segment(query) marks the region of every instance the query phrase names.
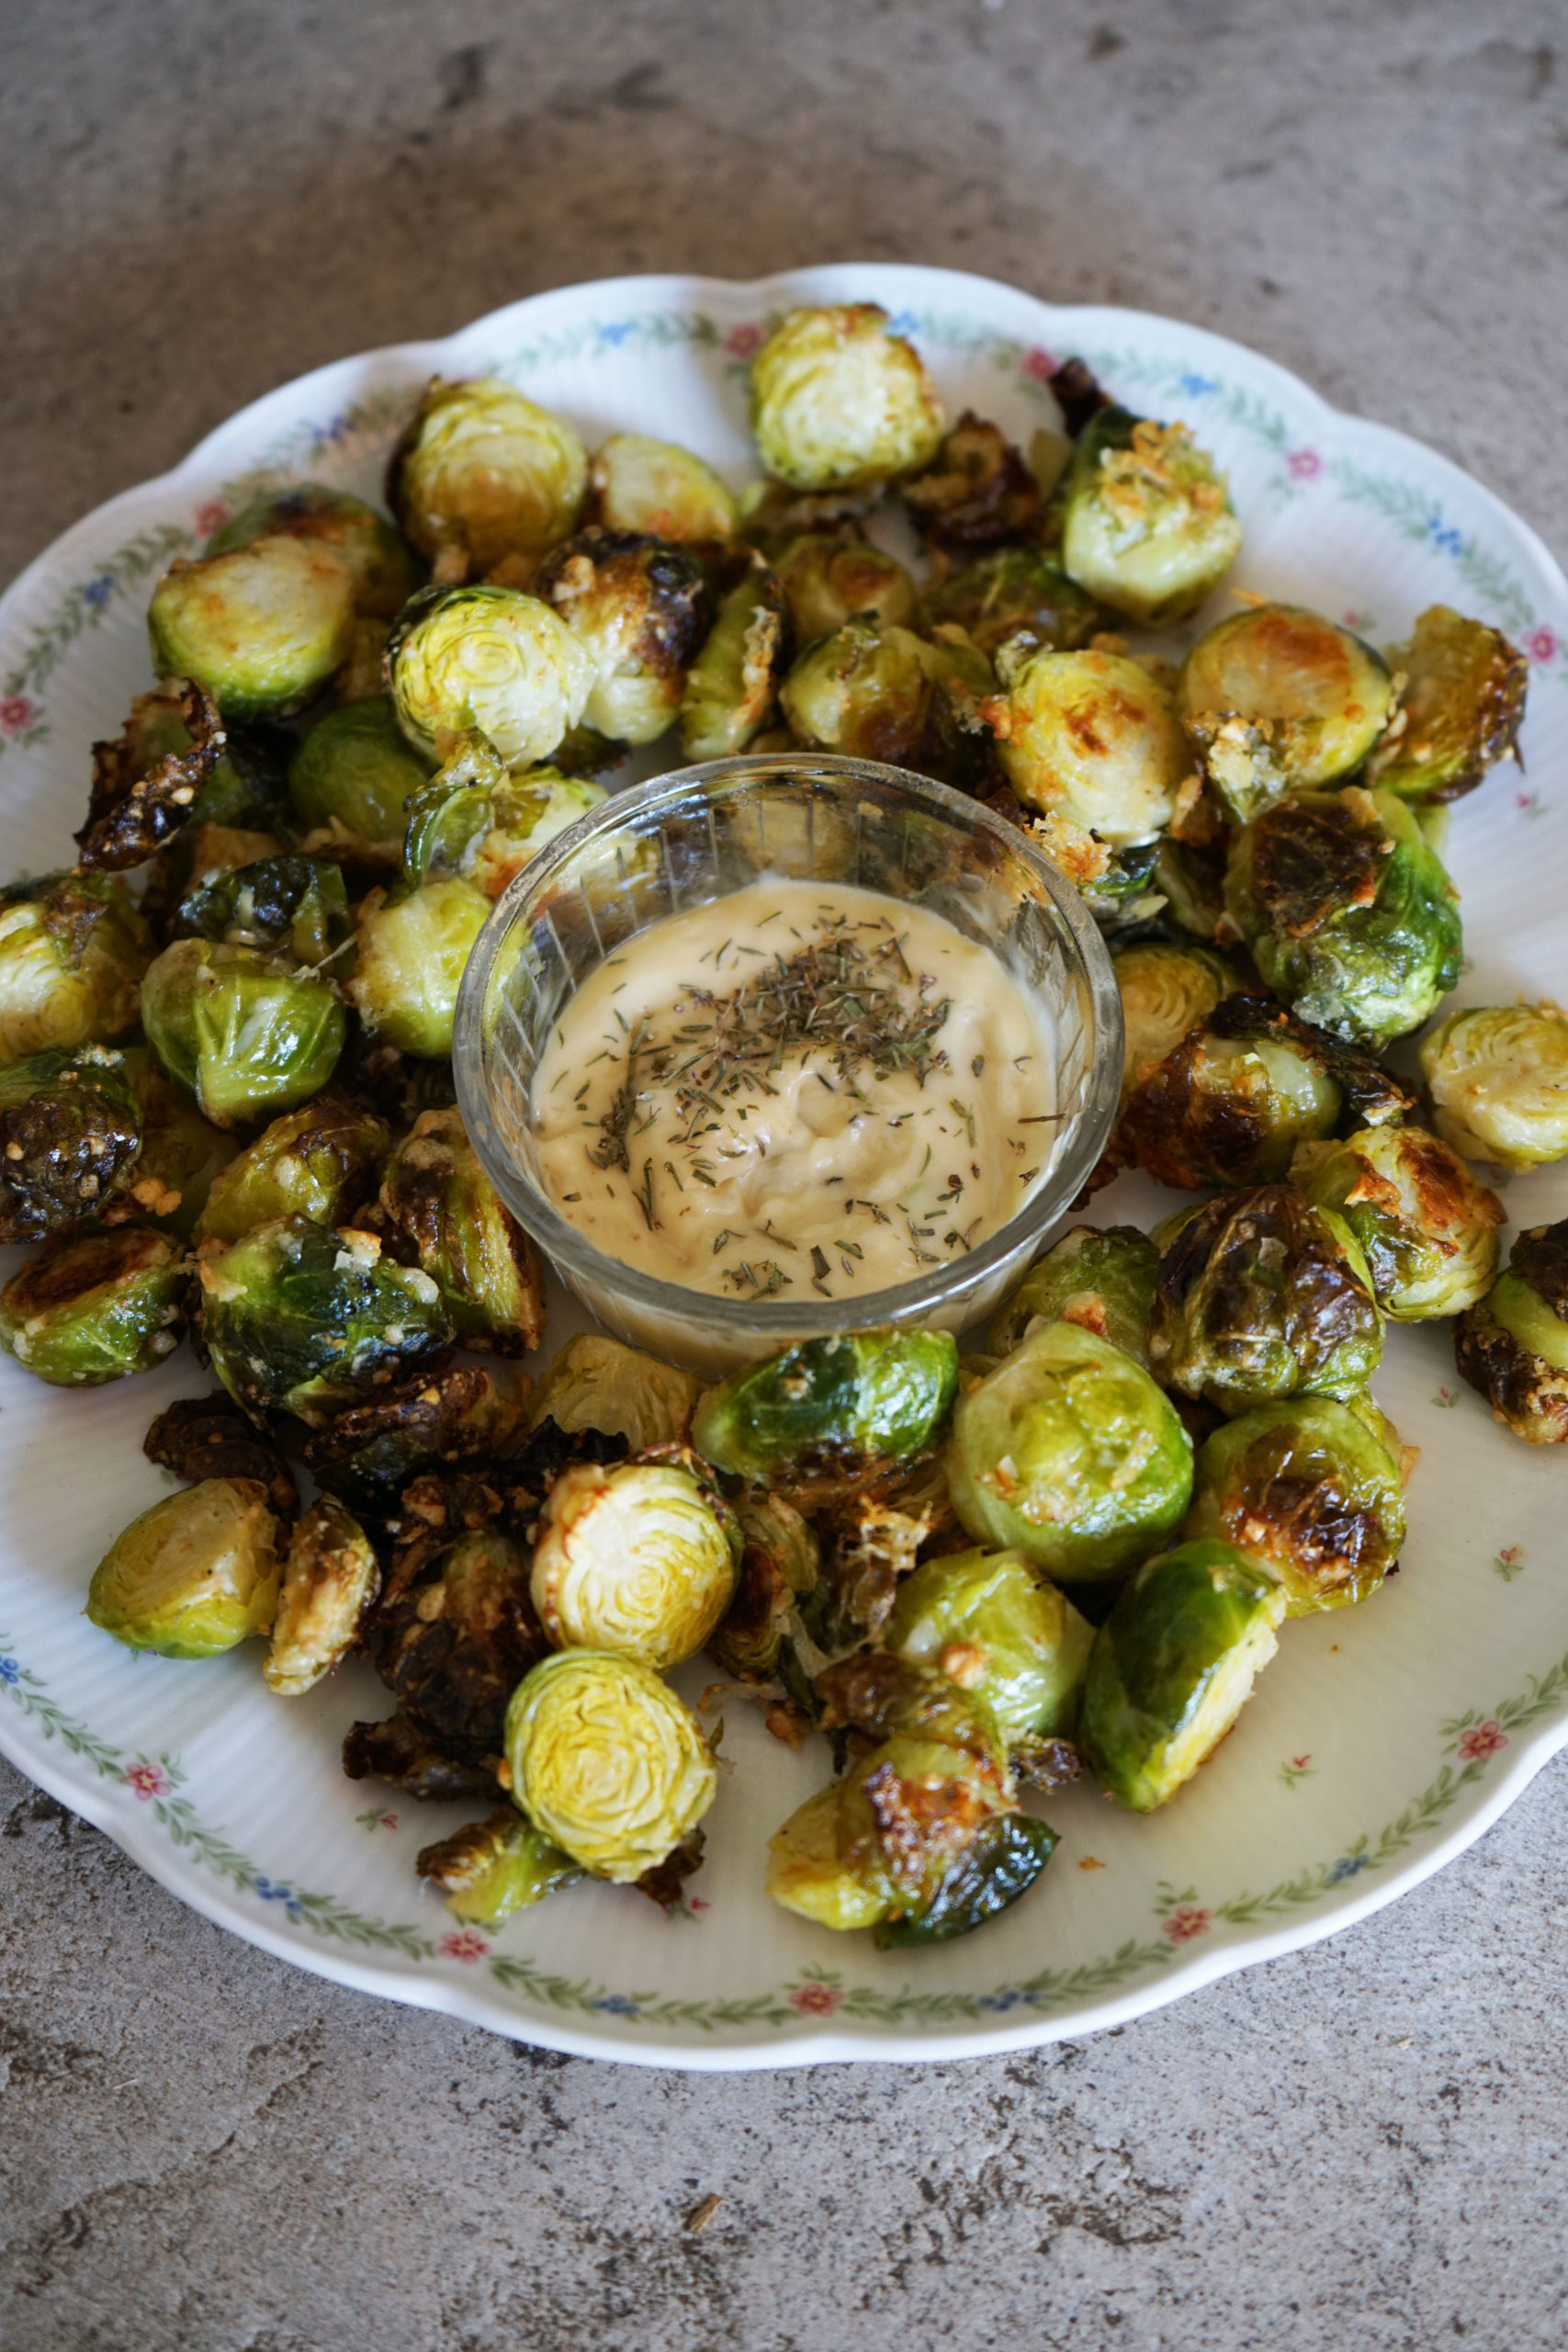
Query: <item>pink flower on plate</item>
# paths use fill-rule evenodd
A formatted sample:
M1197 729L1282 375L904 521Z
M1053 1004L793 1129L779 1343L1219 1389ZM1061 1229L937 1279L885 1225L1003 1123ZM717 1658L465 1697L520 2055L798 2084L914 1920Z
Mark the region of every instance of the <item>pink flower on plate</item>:
M21 733L31 725L38 715L36 705L26 695L12 695L0 699L0 732L13 735Z
M221 500L209 500L197 508L195 517L195 530L204 538L221 529L231 518L227 505Z
M1184 1905L1176 1907L1163 1923L1163 1932L1173 1944L1179 1944L1194 1939L1207 1932L1212 1922L1208 1909Z
M1026 351L1021 362L1021 371L1027 380L1047 385L1059 366L1055 356L1043 347L1035 346Z
M1529 659L1539 663L1547 663L1555 659L1561 648L1561 642L1555 631L1549 627L1542 626L1529 634L1524 640L1525 650Z
M813 1980L799 1986L786 1995L787 2003L804 2017L829 2017L835 2014L841 2004L843 1996L840 1990Z
M143 1760L140 1760L124 1768L122 1780L142 1802L172 1794L173 1784L168 1775L161 1767Z
M1466 1732L1458 1742L1458 1754L1464 1760L1484 1760L1508 1744L1507 1738L1495 1720L1489 1720Z
M750 360L765 339L764 330L760 324L749 323L736 326L725 336L723 347L728 356L742 361Z
M1319 453L1311 447L1303 447L1287 452L1285 462L1287 470L1292 481L1307 481L1314 480L1322 473L1324 462Z
M441 1940L440 1949L445 1955L468 1963L476 1962L487 1953L490 1948L487 1939L472 1928L447 1933Z

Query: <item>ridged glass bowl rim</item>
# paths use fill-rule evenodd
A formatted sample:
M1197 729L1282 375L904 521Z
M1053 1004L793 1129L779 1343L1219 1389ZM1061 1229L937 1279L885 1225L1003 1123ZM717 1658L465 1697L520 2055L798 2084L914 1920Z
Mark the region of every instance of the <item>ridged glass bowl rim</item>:
M551 840L499 897L464 968L455 1015L453 1065L459 1110L478 1155L504 1202L566 1280L608 1293L646 1314L694 1321L737 1343L753 1339L775 1344L891 1323L908 1326L976 1291L1025 1247L1032 1248L1070 1205L1101 1155L1115 1114L1122 1077L1123 1029L1121 999L1109 950L1080 894L1021 829L964 792L895 766L833 754L798 751L741 755L672 770L619 791ZM560 872L588 845L626 829L628 821L690 800L694 790L718 798L748 782L788 776L895 789L913 808L940 815L972 834L988 836L1023 868L1055 910L1076 945L1087 980L1093 1024L1093 1055L1083 1105L1063 1155L1047 1180L1009 1222L956 1264L887 1288L823 1303L733 1300L647 1273L600 1250L555 1209L531 1177L499 1147L487 1100L484 1013L492 973L505 939L531 906L548 894Z

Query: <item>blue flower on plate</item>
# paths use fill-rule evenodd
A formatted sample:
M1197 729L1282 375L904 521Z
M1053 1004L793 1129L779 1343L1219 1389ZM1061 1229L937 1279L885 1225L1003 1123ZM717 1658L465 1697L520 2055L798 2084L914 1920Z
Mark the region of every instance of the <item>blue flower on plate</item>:
M1427 532L1434 546L1442 551L1457 556L1463 552L1463 535L1457 527L1444 524L1440 515L1434 514L1427 521Z
M590 2004L595 2010L616 2017L634 2018L640 2014L638 2003L626 1995L613 1994L601 1996Z
M1348 1881L1371 1866L1371 1858L1365 1854L1340 1857L1327 1872L1326 1885L1336 1886Z
M1010 1988L997 1993L976 1997L976 2007L985 2010L1001 2013L1009 2011L1021 2003L1026 1996L1018 1988Z
M1211 394L1219 389L1218 380L1190 370L1179 379L1179 390L1188 398L1199 398Z
M83 603L95 609L100 609L105 606L113 594L115 584L111 576L106 573L99 575L85 584L81 591Z
M287 1884L275 1883L258 1872L253 1881L254 1892L265 1902L282 1902L291 1917L298 1918L301 1914L301 1907L295 1891Z
M622 321L600 325L598 329L599 337L602 342L617 346L632 333L632 321Z
M14 1657L6 1656L0 1656L0 1681L14 1686L19 1683L21 1677L21 1671L18 1661Z
M912 311L905 310L897 312L888 322L889 332L907 337L919 332L919 321Z

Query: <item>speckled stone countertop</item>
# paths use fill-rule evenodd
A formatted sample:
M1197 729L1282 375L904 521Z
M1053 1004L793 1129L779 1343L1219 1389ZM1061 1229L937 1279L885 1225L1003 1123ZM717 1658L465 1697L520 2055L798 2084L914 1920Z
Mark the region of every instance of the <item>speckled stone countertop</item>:
M1371 1922L1095 2041L982 2064L702 2078L567 2061L328 1986L250 1950L182 1908L91 1830L0 1765L0 2346L16 2352L1088 2352L1557 2350L1568 2303L1565 1758L1465 1858ZM538 288L629 270L686 267L741 277L795 263L858 255L968 266L1062 300L1103 300L1182 314L1268 351L1344 406L1407 428L1476 471L1561 548L1568 536L1562 413L1568 360L1568 17L1559 0L55 0L0 6L0 580L96 502L167 466L236 406L316 364L370 345L435 334Z

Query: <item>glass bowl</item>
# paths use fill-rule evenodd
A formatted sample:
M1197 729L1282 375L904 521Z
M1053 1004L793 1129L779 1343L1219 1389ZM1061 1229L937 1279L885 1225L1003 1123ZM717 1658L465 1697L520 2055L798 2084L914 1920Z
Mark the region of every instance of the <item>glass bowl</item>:
M1111 962L1094 922L1076 890L1017 828L961 792L896 768L836 756L793 752L738 757L673 772L615 796L550 842L500 897L468 960L457 1008L453 1058L458 1103L475 1148L502 1197L576 1297L604 1327L629 1343L711 1378L799 1340L881 1325L962 1329L987 1315L1029 1263L1097 1164L1116 1112L1122 1069L1122 1018ZM1041 1011L1055 1041L1057 1123L1054 1150L1037 1186L1008 1223L961 1260L891 1287L833 1302L730 1299L636 1271L602 1251L555 1208L537 1180L529 1097L537 1060L564 1002L603 959L651 923L769 876L850 884L931 910L992 949Z

